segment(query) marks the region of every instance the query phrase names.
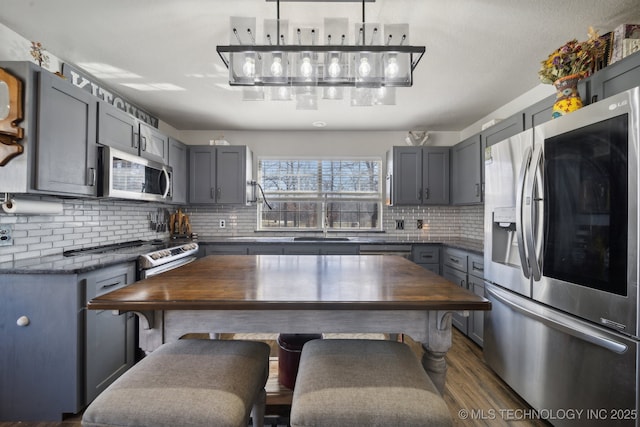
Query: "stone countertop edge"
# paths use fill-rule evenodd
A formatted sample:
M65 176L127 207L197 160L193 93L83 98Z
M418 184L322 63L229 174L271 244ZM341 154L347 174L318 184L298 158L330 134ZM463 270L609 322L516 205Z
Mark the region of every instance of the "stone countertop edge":
M80 274L123 263L135 262L139 254L99 254L65 257L61 254L30 258L0 263L0 274ZM385 245L392 244L435 244L465 250L482 256L483 250L483 241L468 239L444 239L440 241L407 241L372 239L356 239L348 241L294 241L276 237L272 238L266 237L258 238L238 238L204 239L199 240L198 244L240 244L255 243L278 244L375 244Z

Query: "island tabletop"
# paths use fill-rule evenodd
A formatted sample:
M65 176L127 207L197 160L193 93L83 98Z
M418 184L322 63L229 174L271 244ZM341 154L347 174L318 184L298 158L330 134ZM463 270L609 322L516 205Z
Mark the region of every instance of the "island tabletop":
M141 318L140 345L144 351L152 351L163 343L177 339L188 333L207 333L214 335L221 333L403 333L422 343L425 353L423 364L437 386L442 390L446 368L444 357L451 345L451 316L454 311L467 315L469 310L491 310L489 301L399 256L371 255L212 255L168 272L142 280L123 288L93 298L88 304L88 309L134 312Z

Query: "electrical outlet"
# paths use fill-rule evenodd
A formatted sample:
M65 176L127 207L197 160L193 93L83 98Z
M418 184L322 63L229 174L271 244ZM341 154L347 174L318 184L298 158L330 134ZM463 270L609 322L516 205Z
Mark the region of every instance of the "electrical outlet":
M404 220L402 219L398 220L396 220L396 230L404 230Z
M219 227L221 228L225 228L226 226L226 220L222 219L219 222Z
M12 231L11 226L6 224L4 225L0 225L0 246L13 246Z
M417 222L417 229L422 229L424 224L423 225L423 221L422 219L418 219Z

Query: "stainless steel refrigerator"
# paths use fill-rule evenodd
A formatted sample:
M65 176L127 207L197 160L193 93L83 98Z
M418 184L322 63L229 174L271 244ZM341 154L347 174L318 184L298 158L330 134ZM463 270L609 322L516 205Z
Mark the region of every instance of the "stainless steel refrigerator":
M638 425L639 394L638 257L638 156L640 136L640 88L635 88L538 126L487 148L485 152L485 259L486 297L492 301L492 310L485 314L484 356L488 364L537 411L533 416L545 418L555 425Z

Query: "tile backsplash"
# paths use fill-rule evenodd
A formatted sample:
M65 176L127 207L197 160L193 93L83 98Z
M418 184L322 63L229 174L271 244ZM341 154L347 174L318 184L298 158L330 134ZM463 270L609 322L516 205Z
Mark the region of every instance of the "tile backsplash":
M0 225L7 225L11 230L13 246L0 246L0 262L58 254L66 250L134 240L165 239L169 237L168 232L157 232L149 227L151 217L164 209L174 213L177 207L156 203L103 200L63 199L63 215L17 215L0 213ZM396 241L440 241L454 238L483 239L483 206L398 207L383 207L384 233L357 233L362 237L373 237ZM212 207L192 206L183 210L190 216L193 231L198 233L200 241L229 237L256 236L282 236L283 232L256 232L256 206L242 207L216 206ZM396 220L404 220L404 230L396 230ZM417 220L423 220L423 229L417 228ZM225 219L225 228L219 228L220 219Z

